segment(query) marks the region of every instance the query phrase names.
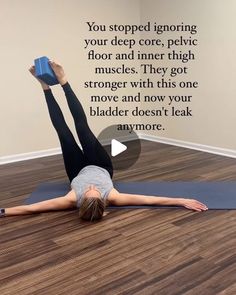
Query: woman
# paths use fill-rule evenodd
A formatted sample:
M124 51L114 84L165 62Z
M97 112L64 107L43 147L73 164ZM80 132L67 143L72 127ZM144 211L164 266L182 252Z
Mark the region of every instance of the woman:
M205 205L194 199L160 197L120 193L114 188L112 183L113 169L110 157L89 128L86 116L81 104L71 88L64 73L62 66L55 62L49 61L50 64L66 96L67 102L73 117L76 129L82 147L82 151L77 144L69 128L66 123L60 108L55 99L49 86L37 78L41 85L45 96L52 123L58 134L62 150L65 168L71 184L71 190L64 196L29 205L23 205L5 209L1 208L1 216L21 215L56 210L63 210L71 208L79 208L79 217L85 220L91 221L101 219L104 214L104 210L107 205L123 206L128 205L175 205L198 211L204 211L208 209ZM33 65L29 70L35 76L35 69Z

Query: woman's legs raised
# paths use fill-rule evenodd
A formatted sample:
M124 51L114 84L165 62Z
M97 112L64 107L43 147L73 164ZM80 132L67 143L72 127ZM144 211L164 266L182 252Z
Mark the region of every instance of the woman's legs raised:
M96 165L105 168L109 172L112 178L113 173L113 169L111 160L105 149L103 147L90 129L87 120L86 115L80 102L76 96L68 82L63 69L62 66L54 62L50 61L49 62L59 81L63 89L67 100L67 102L70 110L73 117L77 133L83 149L84 154L89 165Z
M53 125L58 135L60 142L63 155L64 163L67 174L70 181L71 182L77 175L82 168L86 166L85 158L83 153L75 141L74 137L65 121L64 117L61 110L52 93L51 88L43 91L44 92L49 112L50 117Z
M92 165L96 165L107 169L112 178L113 173L113 169L111 160L108 154L101 144L95 136L89 127L85 113L82 106L80 102L76 96L68 82L62 86L63 90L64 90L68 105L73 116L76 130L83 149L83 151L88 163Z
M84 154L83 153L77 144L68 126L65 121L63 114L58 104L55 99L49 86L41 80L35 76L35 67L31 66L29 70L34 77L38 80L42 87L46 100L49 112L50 117L53 125L58 135L60 141L63 157L65 168L70 182L76 177L80 170L87 165Z

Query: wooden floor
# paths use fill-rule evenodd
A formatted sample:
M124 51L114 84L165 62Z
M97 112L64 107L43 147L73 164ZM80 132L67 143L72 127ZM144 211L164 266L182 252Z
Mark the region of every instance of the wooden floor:
M138 209L110 210L101 222L95 223L80 222L78 218L78 210L72 210L11 217L0 219L0 295L35 295L33 294L57 295L61 294L76 295L138 294L173 295L217 295L236 294L236 210L210 210L198 213L184 208L168 209ZM163 180L168 181L206 181L217 180L221 181L236 180L236 159L224 157L163 144L142 141L142 153L137 163L126 171L115 172L114 180L135 181ZM61 155L3 165L0 169L0 207L7 207L20 205L36 186L46 180L67 180Z

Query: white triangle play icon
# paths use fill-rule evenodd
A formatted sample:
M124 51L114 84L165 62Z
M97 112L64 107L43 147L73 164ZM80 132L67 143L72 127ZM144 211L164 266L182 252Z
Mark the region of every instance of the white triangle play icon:
M126 146L120 142L115 139L112 139L111 142L111 155L114 157L121 153L127 149L127 146Z

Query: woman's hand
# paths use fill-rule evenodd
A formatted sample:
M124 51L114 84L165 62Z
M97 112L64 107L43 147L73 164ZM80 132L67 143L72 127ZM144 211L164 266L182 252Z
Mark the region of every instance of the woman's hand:
M50 89L50 87L44 82L37 77L35 73L35 67L33 64L29 69L30 73L38 80L44 90Z
M180 205L184 206L185 208L190 209L201 212L201 211L205 211L209 209L207 207L206 205L202 203L197 200L193 199L187 199L184 198L180 199Z
M57 63L54 61L49 60L49 63L53 70L60 84L63 85L67 83L67 79L63 68L59 63Z

